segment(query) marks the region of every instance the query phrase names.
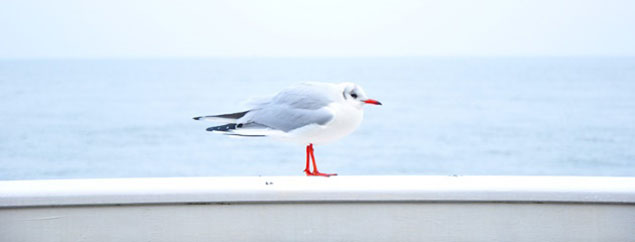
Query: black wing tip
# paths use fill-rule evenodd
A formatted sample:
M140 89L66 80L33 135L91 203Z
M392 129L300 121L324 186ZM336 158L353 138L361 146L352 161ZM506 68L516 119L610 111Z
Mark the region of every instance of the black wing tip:
M235 113L225 114L218 115L202 116L192 118L195 120L200 120L207 117L215 118L219 118L234 119L236 120L241 118L251 110L249 110L247 111Z
M219 127L210 127L205 130L207 131L211 131L209 132L216 131L220 131L225 132L228 130L222 130L217 128Z
M222 125L218 126L210 127L205 130L209 131L215 131L226 132L231 130L236 129L237 124L233 123L229 123L231 124ZM242 125L241 123L239 127L242 127Z
M215 117L224 118L235 119L239 119L241 118L251 110L247 110L249 111L246 111L234 113L227 114L215 115Z

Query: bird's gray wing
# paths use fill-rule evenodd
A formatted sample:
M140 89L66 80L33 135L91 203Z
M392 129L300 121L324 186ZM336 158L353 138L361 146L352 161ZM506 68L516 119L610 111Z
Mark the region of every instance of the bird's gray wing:
M269 102L265 103L265 105L280 105L285 104L292 108L303 109L309 109L314 110L322 108L328 105L339 97L334 90L334 85L325 83L318 83L306 82L283 90L272 98Z
M332 112L325 108L315 109L310 109L294 108L286 104L271 105L271 104L264 107L250 111L245 121L248 123L253 122L259 124L278 130L286 132L308 125L314 124L319 125L323 125L331 121L334 116Z
M262 99L238 122L248 123L252 122L266 126L272 129L279 130L286 132L311 124L323 125L329 122L333 119L333 113L325 108L331 103L335 101L339 97L332 84L316 83L307 82L302 84L285 89L273 97L267 100Z

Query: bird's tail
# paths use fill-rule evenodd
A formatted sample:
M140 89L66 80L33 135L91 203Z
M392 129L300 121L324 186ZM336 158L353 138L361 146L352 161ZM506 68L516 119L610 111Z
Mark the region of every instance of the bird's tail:
M267 126L257 123L248 121L244 123L237 121L243 117L252 110L248 111L235 113L216 115L202 116L192 118L195 120L202 120L218 122L226 124L210 127L206 129L207 131L221 133L227 135L235 136L254 137L261 137L275 135L280 135L281 131L275 130Z

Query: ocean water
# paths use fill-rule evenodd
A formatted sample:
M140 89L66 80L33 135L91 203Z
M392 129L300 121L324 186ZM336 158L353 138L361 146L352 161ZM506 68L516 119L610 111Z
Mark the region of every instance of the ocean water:
M241 102L251 97L270 95L285 87L302 81L355 82L363 86L369 96L382 102L384 106L367 106L361 127L351 135L335 143L315 147L318 166L322 172L336 172L342 175L558 175L635 176L635 58L608 58L253 58L168 60L0 60L0 180L70 178L210 176L303 175L305 148L264 138L233 138L204 131L211 123L191 120L193 116L242 111Z

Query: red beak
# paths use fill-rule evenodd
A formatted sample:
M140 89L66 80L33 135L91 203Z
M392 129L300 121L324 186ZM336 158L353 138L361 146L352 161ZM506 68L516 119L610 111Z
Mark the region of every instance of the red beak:
M372 99L367 99L363 101L365 103L377 105L382 105L382 103L376 100Z

